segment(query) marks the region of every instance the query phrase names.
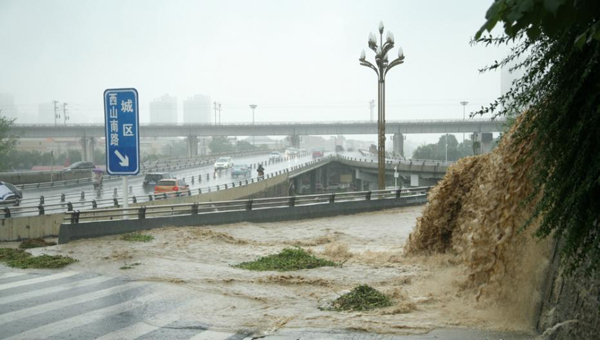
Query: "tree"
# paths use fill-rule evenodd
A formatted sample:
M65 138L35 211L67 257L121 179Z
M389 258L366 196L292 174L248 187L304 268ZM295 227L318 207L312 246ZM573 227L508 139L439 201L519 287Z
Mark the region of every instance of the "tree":
M221 136L214 136L216 137L212 137L210 144L209 142L209 147L211 151L211 153L222 153L233 152L235 148L229 141L227 137Z
M596 0L496 0L488 10L485 23L475 36L477 42L488 45L513 44L511 55L486 67L483 71L493 70L502 67L525 70L524 75L513 83L511 90L478 113L492 112L496 116L505 116L526 107L529 113L523 116L515 135L516 141L527 141L531 143L530 157L534 160L531 176L535 189L530 199L536 204L530 222L539 217L541 222L536 234L542 238L552 234L564 240L563 254L570 271L582 267L589 273L597 269L600 262L600 236L598 229L600 218L600 128L600 34L600 2ZM485 36L500 21L504 26L504 35L500 37Z
M16 144L17 138L10 133L10 128L14 122L14 119L9 119L0 115L0 159L5 160L9 159L9 154L14 148ZM0 164L0 170L8 168L8 163L3 160Z
M438 160L442 161L446 160L446 135L442 135L436 144L430 144L419 146L413 153L413 158L418 159L423 159ZM455 161L463 157L473 155L471 146L472 142L469 140L465 140L465 144L459 142L453 134L449 134L448 138L447 157L448 161Z
M237 151L248 151L255 150L256 148L255 146L250 143L246 141L241 140L237 142Z

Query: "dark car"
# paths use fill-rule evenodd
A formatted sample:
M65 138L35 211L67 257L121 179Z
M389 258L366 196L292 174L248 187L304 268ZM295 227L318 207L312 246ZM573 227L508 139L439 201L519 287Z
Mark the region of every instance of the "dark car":
M18 203L23 197L22 191L13 185L9 183L0 181L0 203Z
M160 180L165 179L175 179L175 178L172 174L168 173L148 173L147 175L146 173L143 183L143 187L146 188L154 189L155 186Z
M251 175L251 171L252 171L250 166L245 164L235 164L233 168L231 173L233 178L237 178L238 176L242 176L247 177Z
M84 170L90 170L95 168L95 166L93 162L82 161L78 161L63 169L65 171Z

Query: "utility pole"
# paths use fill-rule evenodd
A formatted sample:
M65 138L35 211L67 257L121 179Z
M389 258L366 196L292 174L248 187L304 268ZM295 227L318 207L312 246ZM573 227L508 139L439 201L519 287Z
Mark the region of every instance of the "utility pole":
M218 103L219 120L219 125L221 125L221 103Z
M463 107L463 123L465 120L465 111L466 105L469 103L466 101L461 101L460 103ZM462 140L463 146L463 152L464 154L465 140L465 134L463 131L463 142Z
M68 125L67 124L67 120L69 120L69 116L67 115L67 111L66 106L67 108L68 103L63 103L63 112L64 126Z
M215 123L213 124L217 125L217 103L216 101L212 104L214 104L214 114L215 116L214 121Z
M54 100L53 100L54 110L54 125L57 126L57 119L60 118L60 114L58 112L58 106L57 108L58 101Z
M254 116L254 112L257 107L257 105L255 104L251 104L249 105L252 110L252 125L256 124L255 123ZM253 136L253 147L255 144L255 137L253 134L252 138Z
M374 120L374 114L375 102L376 101L372 100L369 102L370 114L370 122L373 122Z

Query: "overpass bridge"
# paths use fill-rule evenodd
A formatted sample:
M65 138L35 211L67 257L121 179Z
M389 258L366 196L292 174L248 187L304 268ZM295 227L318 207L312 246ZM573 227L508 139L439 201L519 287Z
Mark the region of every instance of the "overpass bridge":
M252 124L248 123L236 123L215 125L207 124L148 124L140 126L140 138L175 137L188 137L188 156L194 156L198 154L198 137L221 136L290 136L294 137L306 135L356 135L377 134L377 122L363 121L340 121L336 122L305 122L269 123ZM420 120L386 121L386 133L394 135L394 153L403 154L403 134L486 133L501 132L505 120L475 119L468 120ZM95 140L105 136L105 126L101 124L59 126L49 125L40 125L18 124L11 127L11 132L21 138L69 138L80 139L85 159L89 159L93 152ZM300 142L298 138L291 138L292 141Z

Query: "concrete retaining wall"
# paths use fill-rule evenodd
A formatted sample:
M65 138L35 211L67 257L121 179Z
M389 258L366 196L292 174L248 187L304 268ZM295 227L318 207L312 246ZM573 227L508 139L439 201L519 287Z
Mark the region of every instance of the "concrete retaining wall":
M66 172L62 171L56 171L52 172L48 171L15 172L6 172L0 173L0 181L4 181L16 185L32 183L38 183L56 181L72 180L91 177L91 170L82 170L80 171L70 171Z
M245 221L252 222L269 222L289 220L294 220L351 214L426 203L426 196L418 197L403 197L396 199L385 199L366 201L357 201L330 203L302 206L252 210L248 211L244 210L232 212L215 212L186 216L160 217L148 219L134 220L105 221L75 224L64 224L60 226L59 237L59 243L66 243L73 240L106 236L169 226L197 226L236 223Z
M557 340L562 339L569 340L598 339L600 335L600 272L587 277L580 271L576 272L571 276L566 276L563 272L564 268L561 266L559 253L560 245L556 245L552 262L545 282L544 293L540 309L540 314L537 326L539 333L545 333L542 339L549 340Z
M63 221L64 214L45 215L40 216L20 217L0 220L0 241L13 241L25 239L58 235L60 226Z

